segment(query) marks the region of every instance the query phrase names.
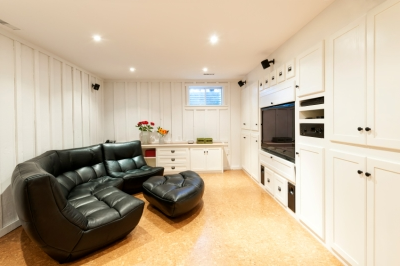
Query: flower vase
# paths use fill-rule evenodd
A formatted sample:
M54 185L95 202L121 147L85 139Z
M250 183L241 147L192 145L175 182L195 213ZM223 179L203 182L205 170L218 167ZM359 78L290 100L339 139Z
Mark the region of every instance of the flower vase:
M139 135L141 143L141 145L144 145L149 143L149 132L147 131L141 131L140 135Z
M165 142L164 143L164 138L165 137L161 136L159 138L159 144L164 144Z

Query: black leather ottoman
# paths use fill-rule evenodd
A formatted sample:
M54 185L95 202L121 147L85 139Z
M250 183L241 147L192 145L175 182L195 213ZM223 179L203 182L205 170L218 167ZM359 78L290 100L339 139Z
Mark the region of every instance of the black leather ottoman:
M143 193L146 200L148 201L166 215L172 217L176 217L189 211L195 207L201 201L204 191L204 183L201 177L196 173L192 171L185 171L178 174L167 175L163 176L153 176L143 183Z

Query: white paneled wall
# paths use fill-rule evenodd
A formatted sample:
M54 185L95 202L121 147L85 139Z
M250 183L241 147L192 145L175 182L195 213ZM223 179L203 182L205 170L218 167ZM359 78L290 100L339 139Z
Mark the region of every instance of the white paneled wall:
M103 96L104 88L100 79L53 55L6 32L0 31L0 108L1 112L0 121L1 128L0 133L0 191L0 237L19 225L18 218L15 211L11 190L11 176L16 164L25 161L51 149L60 149L78 147L104 142L103 117ZM98 83L102 86L99 91L94 91L91 87L91 83Z
M236 81L212 82L162 81L106 81L104 94L105 100L105 138L121 142L139 139L139 131L135 126L139 121L146 120L153 122L158 126L169 129L173 142L180 142L190 140L194 140L199 137L212 137L215 142L230 142L227 150L228 164L225 168L240 169L240 146L239 142L240 122L240 89ZM225 105L221 107L190 107L186 105L186 86L200 83L213 85L217 84L224 86ZM236 152L231 154L230 150Z

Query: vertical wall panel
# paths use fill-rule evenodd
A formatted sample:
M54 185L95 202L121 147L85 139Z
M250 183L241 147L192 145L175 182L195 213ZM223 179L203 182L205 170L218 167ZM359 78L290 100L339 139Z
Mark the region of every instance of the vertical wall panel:
M123 142L127 141L126 130L126 126L127 122L126 117L126 102L125 87L125 83L123 82L117 82L115 83L114 84L114 122L115 140L119 142Z
M97 91L91 88L90 90L90 138L91 144L97 144L98 142L97 136L98 134L98 121L97 123L98 117L98 109L99 107L97 103ZM91 84L95 84L96 82L96 78L91 76L90 75L89 81L90 79L90 88Z
M18 163L33 158L35 155L35 139L36 134L35 123L35 91L34 68L34 52L32 48L24 45L20 45L20 57L16 57L16 63L21 65L20 68L21 72L19 78L17 75L16 80L20 79L20 85L17 89L17 119L18 127L17 125L18 153Z
M185 110L184 115L184 124L185 126L183 128L183 140L194 140L195 136L194 135L194 119L200 119L202 120L197 120L196 123L202 123L202 121L204 125L204 118L202 119L200 114L202 114L202 112L199 112L199 115L198 113L196 118L194 110ZM197 127L197 129L199 128L201 127Z
M111 81L110 83L105 83L104 97L106 100L104 105L105 117L104 115L105 126L104 124L105 139L113 140L115 139L114 128L114 85Z
M36 138L37 148L37 153L38 155L48 150L50 150L51 146L50 121L50 100L49 61L49 56L45 54L39 52L38 57L38 62L35 63L38 68L38 80L35 84L39 86L35 88L36 98L36 102L41 104L36 104L36 118L37 124L36 131L37 140Z
M204 130L204 135L198 137L210 137L214 139L212 140L219 141L220 141L219 130L219 124L220 120L219 111L220 110L214 109L210 110L206 111Z
M79 70L75 69L73 79L74 83L73 88L73 121L74 143L74 147L82 147L83 145L82 130L82 83L81 78L82 72Z
M89 74L85 73L82 73L82 132L82 136L83 146L87 146L91 145L90 138L90 97L89 92L90 94L89 78Z
M150 89L149 99L150 105L150 113L149 120L155 123L156 127L161 125L161 120L160 109L161 111L160 104L160 83L158 82L153 82L149 84L151 85Z
M56 59L52 59L52 70L53 68L52 75L53 73L51 91L50 90L51 99L50 105L51 109L51 123L52 145L52 149L63 149L63 141L62 118L63 120L62 113L62 62Z
M171 108L173 116L171 130L172 136L172 140L175 141L182 141L183 139L183 116L184 96L182 99L182 82L173 82L171 88L171 100L172 108Z
M64 149L73 148L74 143L73 138L73 68L65 63L63 70L64 77L63 82L64 84L62 92L63 92L63 134L64 142L63 140Z
M14 72L15 67L14 58L14 47L13 40L0 35L0 94L1 92L0 103L1 113L7 115L0 115L0 124L2 128L0 131L0 137L2 141L0 145L0 186L1 198L0 200L2 212L0 216L0 226L2 227L7 225L11 220L15 219L15 212L13 208L13 203L10 184L10 177L16 163L15 136L15 106L14 91L15 87L14 78L15 73Z
M219 110L219 122L217 126L219 127L219 140L223 142L228 142L230 138L230 136L229 138L231 130L230 127L230 113L229 109L222 109L224 110Z
M206 119L206 113L209 112L204 109L198 109L194 110L185 110L185 118L191 117L191 115L187 116L186 113L189 112L189 113L193 112L193 133L192 133L185 135L185 140L191 139L193 140L197 138L201 138L208 137L206 133L206 127L208 127L209 123L209 121L207 121L207 126L206 124L206 120L210 118L208 116ZM185 129L187 133L190 133L189 129ZM185 124L191 120L187 121L185 119L184 123ZM191 136L192 134L192 137L188 137Z
M100 85L102 89L99 91L97 91L97 100L98 104L97 119L97 143L102 143L105 141L104 136L104 86L103 81L97 78L97 83L100 84Z
M138 107L138 100L137 93L138 95L137 87L137 83L135 82L127 82L126 95L126 107L127 135L128 141L139 139L139 134L140 132L137 127L135 127L138 122L139 122Z
M140 83L139 92L139 116L141 121L150 119L149 114L150 116L149 107L149 87L147 82L142 82Z
M171 135L172 133L171 129L172 125L172 119L171 98L171 83L169 82L162 83L160 94L161 96L160 102L161 100L161 107L162 109L160 110L161 114L161 121L160 123L161 127L166 128L164 129L170 130Z

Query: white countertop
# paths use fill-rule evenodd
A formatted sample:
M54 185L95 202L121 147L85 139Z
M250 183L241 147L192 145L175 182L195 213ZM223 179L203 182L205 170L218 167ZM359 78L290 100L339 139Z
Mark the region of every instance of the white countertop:
M226 142L215 142L211 144L199 144L193 143L195 144L189 144L186 142L175 142L173 143L163 143L165 144L154 143L142 145L142 148L152 148L171 147L223 147L228 146L228 143Z

